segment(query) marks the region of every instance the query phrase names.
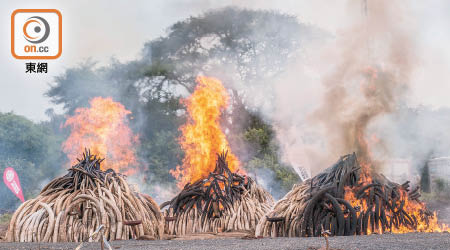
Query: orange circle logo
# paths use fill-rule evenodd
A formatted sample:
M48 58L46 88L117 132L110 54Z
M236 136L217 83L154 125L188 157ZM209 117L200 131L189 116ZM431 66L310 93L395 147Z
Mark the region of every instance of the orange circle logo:
M44 42L48 37L50 33L50 27L48 23L44 18L38 16L34 16L29 18L28 18L24 25L23 26L23 33L25 38L28 42L36 44Z

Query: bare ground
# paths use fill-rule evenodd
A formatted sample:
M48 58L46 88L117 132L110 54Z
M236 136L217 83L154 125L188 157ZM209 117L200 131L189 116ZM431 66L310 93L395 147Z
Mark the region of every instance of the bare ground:
M218 237L211 239L205 236L189 237L194 240L187 240L183 238L178 238L170 240L146 241L128 240L130 241L115 241L111 243L113 249L166 249L170 250L179 249L212 249L216 250L227 249L244 249L248 250L259 249L286 249L311 250L321 248L325 246L325 242L324 238L275 238L253 239L243 239L237 235L236 239L228 237L222 238ZM443 249L450 250L450 233L410 233L408 234L397 235L388 234L380 235L358 236L335 237L329 238L330 246L330 250L336 249L349 250L378 250L385 249L400 250ZM0 249L75 249L80 243L12 243L4 242L7 228L7 224L2 223L0 226ZM443 201L432 201L427 203L431 210L437 210L440 223L450 224L450 203L447 199ZM81 249L100 249L100 243L85 243Z
M181 249L212 249L216 250L227 249L244 249L248 250L259 249L297 249L299 250L318 249L325 246L324 238L275 238L253 239L219 238L218 239L196 240L170 240L148 241L137 241L133 240L125 241L115 241L111 243L113 249L166 249L170 250ZM382 249L399 250L446 249L450 249L450 234L446 233L407 233L409 234L396 235L390 234L362 236L348 236L334 237L330 238L330 249L355 250L378 250ZM76 249L77 243L7 243L0 243L0 249ZM82 249L100 249L100 243L86 243Z

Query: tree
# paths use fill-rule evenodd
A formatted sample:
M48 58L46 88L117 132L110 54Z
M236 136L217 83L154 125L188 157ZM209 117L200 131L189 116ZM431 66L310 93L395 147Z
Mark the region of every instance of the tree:
M232 112L225 114L223 125L230 130L229 137L231 145L235 152L246 161L255 157L266 157L266 153L278 162L276 147L267 152L247 157L243 149L248 148L244 135L248 129L251 131L261 129L263 134L268 131L261 127L252 127L251 117L258 115L251 108L247 97L251 92L282 72L286 63L298 56L303 43L321 34L318 29L299 23L295 17L272 11L261 11L232 8L225 8L207 12L197 17L191 17L170 26L166 35L145 44L142 54L142 58L128 63L121 63L114 61L108 66L96 68L94 63L88 62L75 68L67 70L65 74L57 78L55 83L47 93L54 103L63 105L68 115L78 107L87 105L89 99L95 96L109 96L125 105L132 113L131 127L140 137L139 155L147 166L147 171L154 180L174 181L167 174L169 169L174 168L181 163L181 151L175 139L179 136L178 128L184 121L184 108L178 100L193 91L196 85L195 78L199 73L217 77L223 81L231 95ZM272 134L267 139L274 140Z
M16 115L12 113L0 113L0 157L4 159L8 158L23 159L35 163L44 161L47 148L47 135L43 128L34 124L33 122L21 116Z
M174 69L169 74L165 74L165 79L183 87L187 92L192 92L195 86L195 77L202 73L216 76L221 79L231 87L244 83L248 85L257 85L260 80L267 80L283 71L285 64L296 56L301 44L322 33L318 29L299 23L295 17L272 11L261 11L241 9L229 7L223 9L207 12L198 17L192 17L176 23L169 27L167 36L148 42L144 48L144 57L151 62L161 65L173 65Z
M61 138L56 135L44 124L37 124L21 116L16 115L12 113L0 113L0 172L2 173L5 168L9 166L15 168L20 178L25 198L33 196L39 191L42 180L49 179L62 172L63 168L64 156L60 149L60 144ZM16 207L20 202L7 188L3 183L0 188L0 196L5 199L0 203L0 209L10 209Z
M279 149L274 139L275 133L271 125L264 123L259 116L251 115L249 123L249 127L245 130L244 137L250 149L254 151L251 158L246 161L245 168L250 174L254 176L256 180L261 182L272 194L276 199L280 198L291 189L294 184L300 181L299 177L292 168L287 165L282 164L278 156Z
M103 69L94 70L95 63L89 61L76 67L67 69L65 73L55 78L55 83L45 94L50 97L52 102L59 105L63 105L68 114L72 114L75 108L87 106L91 98L97 96L112 96L115 91L115 87L111 82L107 82L105 77L103 77Z

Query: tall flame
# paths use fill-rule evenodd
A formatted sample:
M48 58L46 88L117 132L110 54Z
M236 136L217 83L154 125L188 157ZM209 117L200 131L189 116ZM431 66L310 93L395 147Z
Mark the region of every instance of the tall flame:
M371 110L367 111L360 116L355 124L356 129L356 146L361 167L361 174L358 185L359 187L374 183L371 175L378 169L375 166L379 163L374 160L370 141L366 137L366 128L370 119L384 112L390 111L391 107L387 104L386 97L381 97L378 88L384 82L379 77L376 69L369 67L366 71L368 78L368 82L362 86L362 90L367 99L378 99L378 102L372 102ZM447 232L450 230L447 224L439 224L436 212L434 212L434 216L426 217L424 214L427 209L426 204L417 200L410 200L406 190L400 190L400 199L396 202L400 203L403 202L403 210L411 217L417 219L417 227L415 228L400 224L399 227L392 226L392 233L405 233L417 231L422 232ZM365 199L358 199L355 195L357 191L355 188L346 187L345 198L352 206L361 208L357 212L357 216L360 216L361 211L366 211L369 209L376 210L373 206L370 208ZM367 234L378 233L382 233L382 225L374 225L374 232L372 232L370 221ZM370 139L378 144L383 142L373 133ZM389 223L393 216L389 210L386 215Z
M438 222L437 213L433 211L433 215L429 217L425 216L425 211L428 211L425 203L415 200L410 200L406 190L400 190L400 199L396 202L400 203L403 202L403 208L407 215L413 218L417 219L417 227L415 228L406 226L405 224L400 224L398 227L392 226L392 233L396 233L423 232L450 232L450 227L446 224L442 224ZM361 208L356 213L357 217L360 217L360 213L369 209L375 210L374 206L369 207L365 199L359 199L355 196L357 191L355 188L347 187L345 189L345 200L349 201L352 206ZM368 166L364 167L362 163L362 176L360 177L359 186L364 186L373 183L371 178L367 170ZM374 231L372 231L371 221L369 221L368 234L378 233L382 233L382 228L381 221L379 225L374 225ZM387 225L391 222L393 215L390 210L386 210ZM365 192L369 192L367 189Z
M221 112L227 107L229 98L228 94L220 80L211 77L199 76L197 79L198 84L193 94L188 98L183 101L187 109L188 115L188 122L180 128L182 135L179 141L181 146L185 153L182 166L177 166L176 170L169 171L178 181L178 187L183 188L184 184L192 183L200 179L205 177L214 170L217 158L217 154L223 151L229 151L227 156L229 169L233 172L238 170L240 164L236 156L232 154L226 137L220 125Z
M135 136L127 125L127 115L132 114L121 103L115 102L110 98L96 97L90 100L90 108L77 108L74 115L68 118L63 127L71 127L71 133L67 140L63 143L63 150L67 155L71 164L77 163L77 159L85 148L90 149L91 153L106 159L102 165L102 169L106 169L110 168L125 174L131 174L136 171L132 167L136 165L136 157L132 147L137 141L137 136Z

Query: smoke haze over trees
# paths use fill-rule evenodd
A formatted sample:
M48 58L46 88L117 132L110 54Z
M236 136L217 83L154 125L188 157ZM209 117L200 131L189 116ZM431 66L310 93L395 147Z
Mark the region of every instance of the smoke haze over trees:
M56 77L45 94L53 103L63 107L63 114L48 110L49 121L34 123L23 117L10 113L0 113L0 171L8 165L17 169L26 198L33 196L48 180L65 173L68 160L61 150L61 144L68 137L69 130L61 126L77 108L87 106L93 97L111 97L133 113L128 117L130 127L140 138L137 146L140 174L131 178L144 190L160 201L175 194L175 180L169 171L180 165L183 154L177 140L180 135L179 127L185 122L185 109L179 100L191 94L196 86L195 77L200 74L216 77L222 81L231 96L230 107L223 115L222 124L226 131L231 147L243 164L244 169L273 194L278 199L300 180L291 163L284 159L280 140L296 143L301 139L307 142L310 138L296 138L279 132L288 129L273 121L275 117L286 121L289 127L300 131L303 127L295 122L306 115L298 102L309 105L312 98L315 103L320 103L313 97L302 99L309 93L301 91L317 87L300 76L296 67L293 71L294 80L282 82L283 75L307 55L304 51L317 49L319 43L333 37L317 27L303 23L296 17L272 11L241 9L231 7L206 12L175 23L168 28L165 35L147 42L143 47L139 59L123 63L113 59L107 66L98 66L94 60L88 60L66 70L64 74ZM415 109L405 106L395 106L388 116L380 118L381 127L371 128L387 140L393 156L400 157L416 156L422 160L432 152L436 156L448 155L450 138L446 135L450 119L450 109L433 110L426 107ZM0 194L6 200L0 204L0 209L16 207L19 202L2 184ZM276 95L281 93L298 101L293 105L291 98L284 98L284 113L274 108ZM285 84L283 93L276 84ZM388 130L379 129L384 127L392 128ZM429 135L422 131L430 131Z
M54 103L63 105L66 115L71 115L76 108L86 106L91 98L98 96L110 97L122 103L131 112L130 125L139 136L138 156L141 162L141 173L145 174L137 180L141 184L157 184L173 186L175 180L168 172L181 163L183 153L177 142L179 135L178 127L185 122L184 109L179 99L190 94L195 88L195 77L200 74L217 77L222 80L232 97L231 106L224 115L222 125L229 131L227 135L233 149L250 173L263 183L268 179L274 193L283 194L299 179L291 167L281 163L273 129L259 114L253 105L252 94L253 89L266 88L265 83L282 72L286 64L299 55L304 43L324 33L319 29L299 23L296 17L269 11L259 11L231 8L225 8L219 10L207 12L197 17L192 17L176 23L168 28L167 35L145 43L140 59L126 63L112 61L110 65L103 67L96 67L95 63L88 61L76 67L68 69L65 74L57 77L47 93ZM273 97L266 95L268 102ZM58 122L64 119L54 119Z

